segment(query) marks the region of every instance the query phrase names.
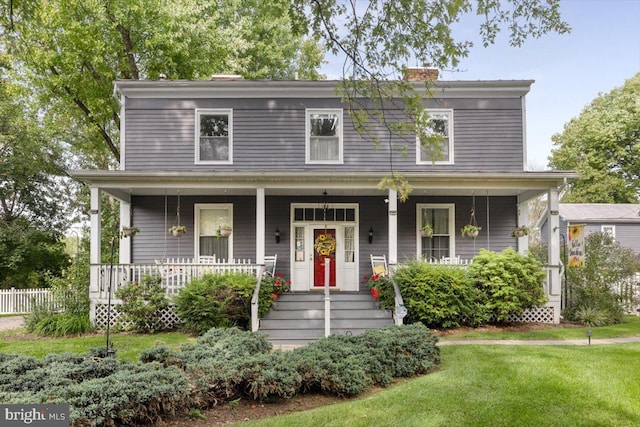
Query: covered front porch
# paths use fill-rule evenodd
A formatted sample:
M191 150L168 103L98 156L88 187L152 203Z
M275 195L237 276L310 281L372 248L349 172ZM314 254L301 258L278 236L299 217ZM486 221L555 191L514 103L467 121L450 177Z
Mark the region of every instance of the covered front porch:
M336 243L331 255L335 269L330 272L331 292L359 292L363 286L361 276L371 274L370 256L384 254L390 266L415 258L454 263L470 259L482 248L498 250L511 246L524 253L528 248L528 237L510 237L512 228L528 224L528 201L545 193L549 204L549 262L546 287L555 321L559 322L560 302L560 279L558 197L567 175L556 172L494 173L427 173L406 176L414 189L408 202L399 203L395 190L381 190L378 185L384 174L320 172L312 176L276 173L255 174L202 172L181 172L163 173L112 171L80 171L73 175L91 185L91 296L95 313L108 299L108 277L113 292L119 286L147 272L156 272L162 276L168 295L175 295L189 279L213 268L206 258L222 247L224 264L256 273L265 262L265 256L277 255L277 270L292 280L292 291L311 292L322 289L324 276L318 273L323 258L314 249L320 234L332 234ZM101 261L101 193L106 193L120 201L120 227L135 226L140 230L136 236L119 239L119 263L113 267ZM434 239L428 240L419 233L424 218L445 217L446 228ZM469 221L471 211L483 231L475 240L462 238L458 230ZM234 232L228 237L221 237L211 233L220 225L215 218L221 216L231 224ZM181 237L172 237L167 230L178 221L188 229Z

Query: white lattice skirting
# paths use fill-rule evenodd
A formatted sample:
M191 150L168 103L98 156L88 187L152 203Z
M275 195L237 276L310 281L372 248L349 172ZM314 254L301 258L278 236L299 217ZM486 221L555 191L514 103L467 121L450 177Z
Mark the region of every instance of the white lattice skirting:
M107 324L108 319L110 319L110 326L113 327L117 325L126 328L131 323L123 321L122 315L118 310L116 306L112 304L111 313L108 313L108 304L98 304L95 308L94 326L98 329L105 329ZM169 329L175 328L180 322L178 315L176 314L173 306L169 306L167 309L159 310L156 314L164 328ZM151 321L148 326L151 327Z
M554 319L554 307L539 307L541 308L529 309L524 312L522 316L510 316L508 320L511 322L539 323L553 323Z

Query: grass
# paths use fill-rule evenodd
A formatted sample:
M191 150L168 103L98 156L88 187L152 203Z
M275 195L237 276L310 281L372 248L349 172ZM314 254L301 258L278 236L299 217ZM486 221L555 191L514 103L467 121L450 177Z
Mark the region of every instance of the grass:
M549 325L545 328L526 331L494 331L481 328L441 336L441 341L454 340L463 340L467 339L472 340L484 339L499 340L556 340L579 339L586 339L586 332L588 328L586 326L570 325ZM640 317L636 316L626 316L623 323L615 325L591 328L592 334L592 339L619 338L623 337L640 336Z
M38 358L43 357L47 354L68 352L82 354L95 347L105 347L106 341L104 334L94 334L75 337L57 338L35 338L31 335L27 335L23 329L0 332L0 352L5 353L21 354ZM165 332L154 334L115 333L110 335L118 359L135 361L143 349L152 347L157 344L164 344L173 348L178 348L181 343L196 341L194 337L180 332Z
M429 375L404 381L367 397L299 413L260 420L247 425L262 427L300 425L329 426L489 426L494 427L563 426L640 426L640 374L637 367L640 359L640 343L585 347L569 346L441 346L443 362L438 371ZM22 330L0 331L0 352L22 354L39 357L49 353L73 352L82 354L92 347L105 347L105 334L65 338L35 338ZM141 350L162 342L176 349L181 343L194 341L194 337L178 332L149 335L114 333L112 339L119 359L136 360ZM519 332L488 332L479 330L443 337L449 339L569 339L584 337L585 328L555 326L539 330ZM593 338L608 338L640 335L640 319L628 316L623 324L593 329Z
M513 427L536 426L576 427L583 426L637 426L640 421L640 380L637 368L640 355L640 343L586 347L556 346L531 347L481 346L449 346L441 349L443 362L438 372L401 383L368 397L295 414L270 418L246 424L250 426L266 427L299 425L330 426L469 426Z

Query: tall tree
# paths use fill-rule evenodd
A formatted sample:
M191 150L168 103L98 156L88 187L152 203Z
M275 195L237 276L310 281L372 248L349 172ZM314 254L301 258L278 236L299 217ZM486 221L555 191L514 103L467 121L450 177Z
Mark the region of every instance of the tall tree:
M20 63L25 82L39 97L44 109L69 129L68 141L88 166L106 168L119 162L119 110L112 95L113 81L117 79L157 79L162 73L170 79L203 79L213 74L228 73L239 74L256 79L289 78L297 72L303 77L318 77L314 73L322 59L321 50L313 41L303 42L303 38L293 30L288 12L289 3L284 0L265 1L257 0L116 0L102 1L88 0L66 1L6 0L0 6L5 48L13 50ZM305 67L298 70L298 61Z
M422 112L422 95L414 87L398 79L407 64L427 65L442 69L456 68L469 51L472 41L455 39L453 27L466 15L482 16L478 29L485 46L494 43L498 34L506 29L510 44L519 47L528 36L539 37L549 32L566 33L570 28L559 16L559 0L372 0L368 2L352 0L148 0L47 0L4 0L1 16L14 16L3 23L10 44L19 54L29 81L59 118L66 118L74 131L73 145L79 150L91 154L92 163L102 167L119 159L118 134L118 111L111 94L112 80L122 78L156 78L162 73L171 79L201 79L215 73L236 73L251 78L291 78L297 70L300 78L317 77L317 69L322 58L318 44L345 58L341 92L349 103L359 131L366 133L372 120L385 126L390 134L409 135L408 130L426 126L429 120ZM384 106L401 98L404 120L386 116ZM411 188L401 177L391 176L387 184L398 188L403 198ZM389 148L391 172L395 152L404 153L413 142L408 138L405 145ZM365 115L358 102L364 98L380 108ZM437 146L439 138L424 136L423 143L427 148ZM377 145L382 141L373 133L369 136ZM301 43L303 36L309 36L311 41ZM13 4L13 14L9 13L7 4Z
M455 69L469 53L472 41L456 38L454 28L463 18L478 14L481 18L478 30L485 47L494 43L499 32L507 30L510 45L520 47L527 37L539 37L549 32L566 33L570 31L569 25L560 18L559 0L373 0L366 2L354 0L292 0L292 10L296 24L310 31L323 42L332 53L344 57L343 74L340 90L345 99L351 103L350 111L360 133L367 133L377 147L384 141L375 133L381 124L388 131L383 138L389 154L391 176L382 181L381 186L397 188L400 199L405 199L411 190L409 183L400 175L394 173L393 166L394 151L402 155L416 143L412 136L415 129L427 129L429 125L428 116L423 113L423 96L429 94L430 82L426 81L423 88L419 89L403 80L402 75L408 64L434 67L442 70ZM438 152L441 138L428 131L419 137L424 148L431 152ZM386 106L404 109L403 117L385 114ZM406 136L406 143L393 146L390 135ZM374 110L360 108L359 100L379 106ZM394 105L395 100L402 100L401 105Z
M550 166L557 169L575 170L580 174L579 178L571 184L570 190L563 200L567 202L600 203L637 203L640 197L640 72L626 81L624 85L594 99L581 113L577 118L573 118L565 125L562 133L553 135L552 139L555 147L550 158Z
M6 56L0 54L0 287L27 287L42 284L43 273L60 271L68 261L63 247L58 240L67 223L68 191L64 176L64 159L58 139L41 120L37 114L29 109L29 104L20 87L9 83L6 77Z

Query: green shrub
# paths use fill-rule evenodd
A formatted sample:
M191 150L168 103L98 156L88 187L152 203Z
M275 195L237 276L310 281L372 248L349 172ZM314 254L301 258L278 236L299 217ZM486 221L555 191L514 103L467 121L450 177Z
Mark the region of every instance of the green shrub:
M478 306L479 295L463 269L440 265L434 265L418 260L413 260L399 267L394 274L393 279L398 286L407 309L406 323L413 323L420 322L427 326L437 328L450 328L462 325L476 325L486 320L483 316L483 310ZM381 298L383 308L394 308L394 294L390 284L382 287Z
M585 322L585 317L593 317L594 313L600 313L598 316L600 325L620 323L624 315L623 305L620 297L613 289L614 285L629 280L638 269L633 251L628 248L624 248L607 233L589 233L585 239L585 251L586 257L584 267L567 269L569 296L563 315L569 320ZM589 316L584 315L590 312Z
M370 356L381 364L380 371L388 371L388 375L393 378L402 377L409 377L427 373L434 369L440 362L440 352L437 346L438 337L430 332L424 325L418 323L413 325L399 326L391 326L383 328L369 330L359 337ZM384 385L384 383L374 378L378 384ZM375 370L372 370L371 375L375 374Z
M55 336L73 335L91 332L93 328L89 316L90 305L89 290L89 271L88 254L83 253L74 259L72 265L63 273L62 277L55 277L51 275L44 276L53 297L53 303L45 303L36 305L32 312L25 317L25 324L27 331L36 335Z
M254 275L243 273L227 273L225 274L206 274L200 278L191 280L180 292L175 301L177 313L186 329L201 334L212 328L236 326L245 329L250 325L250 304L252 295L256 285L256 279ZM271 308L272 304L271 294L272 290L261 286L260 301L259 305L263 313Z
M169 307L169 301L165 295L165 291L161 284L162 278L158 276L145 275L141 282L130 282L116 291L114 295L122 300L122 304L117 304L117 308L123 316L123 322L130 322L129 329L139 332L153 332L166 329L166 325L162 322L159 312Z
M507 322L512 315L521 315L525 309L542 306L546 301L543 285L545 273L540 262L532 257L521 255L512 248L508 248L498 253L482 249L469 267L469 274L475 285L482 292L483 304L486 308L491 320L498 322Z
M374 382L365 370L370 359L356 337L334 335L294 350L291 354L289 360L295 367L301 379L301 391L306 392L321 392L339 395L356 395L362 392Z
M155 362L151 364L123 364L120 370L108 377L93 379L62 389L56 400L61 403L67 403L71 406L70 419L72 425L145 425L154 424L160 420L162 414L171 413L190 407L189 386L185 373L175 367L165 368Z

